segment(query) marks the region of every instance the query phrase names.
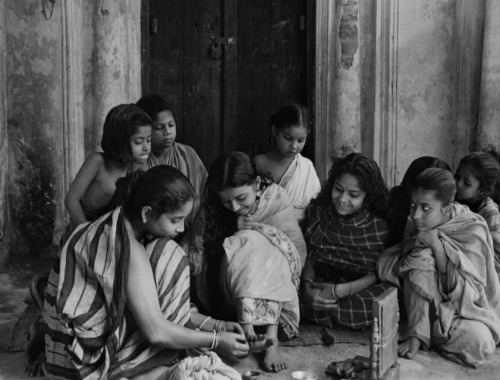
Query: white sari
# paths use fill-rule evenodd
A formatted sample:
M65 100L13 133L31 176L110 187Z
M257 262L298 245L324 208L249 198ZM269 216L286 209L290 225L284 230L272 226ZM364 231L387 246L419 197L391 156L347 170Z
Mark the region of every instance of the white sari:
M298 153L289 166L279 183L280 186L285 189L291 199L294 209L294 214L299 222L300 223L305 217L305 211L311 200L317 196L321 188L321 185L312 162Z

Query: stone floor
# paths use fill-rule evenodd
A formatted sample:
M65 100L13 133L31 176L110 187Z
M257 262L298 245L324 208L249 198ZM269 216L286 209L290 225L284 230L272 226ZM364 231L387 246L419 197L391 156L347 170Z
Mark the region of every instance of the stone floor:
M0 380L31 379L24 374L25 358L23 353L6 353L5 349L12 326L25 307L25 299L28 293L27 285L34 271L42 271L50 267L50 260L44 259L28 259L24 258L0 266ZM473 379L477 380L488 379L500 379L500 347L496 352L480 369L467 368L446 360L442 358L433 352L419 352L414 360L399 359L400 369L400 379L451 380ZM324 374L326 366L331 362L351 358L357 355L369 356L369 346L354 344L337 344L330 348L322 346L294 347L282 347L281 351L289 367L286 371L276 374L264 374L258 379L291 379L291 372L298 370L309 370L317 374L319 380L332 378ZM237 363L231 363L240 373L253 369L259 369L257 358L251 356Z

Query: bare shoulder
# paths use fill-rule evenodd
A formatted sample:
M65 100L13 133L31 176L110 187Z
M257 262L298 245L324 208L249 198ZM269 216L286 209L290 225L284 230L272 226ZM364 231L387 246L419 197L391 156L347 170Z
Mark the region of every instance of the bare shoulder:
M260 155L256 155L253 160L257 168L257 170L259 170L264 167L266 167L269 163L269 159L267 155L268 154L258 154Z

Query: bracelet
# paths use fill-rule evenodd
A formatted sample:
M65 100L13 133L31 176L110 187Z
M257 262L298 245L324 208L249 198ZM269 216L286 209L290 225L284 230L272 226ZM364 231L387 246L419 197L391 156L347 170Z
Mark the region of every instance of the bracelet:
M314 282L313 280L308 278L308 279L303 280L304 283L309 282L314 288Z
M216 346L217 334L215 330L213 330L213 335L212 342L210 348L211 352L212 351L214 350Z
M338 298L336 292L336 284L334 283L332 283L331 290L333 296L336 301Z
M225 322L221 320L217 320L215 324L214 329L217 333L220 333L222 331L224 323Z
M350 281L349 283L349 287L348 296L352 295L351 294L351 285L352 285Z
M200 330L201 330L201 329L206 322L210 319L212 318L209 316L199 325L200 326L196 329Z

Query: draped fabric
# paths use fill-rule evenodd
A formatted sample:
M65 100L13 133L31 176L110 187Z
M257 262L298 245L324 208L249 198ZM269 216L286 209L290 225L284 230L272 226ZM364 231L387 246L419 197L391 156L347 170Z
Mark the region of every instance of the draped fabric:
M308 258L314 267L317 281L340 283L350 282L358 279L369 273L374 273L377 258L384 249L389 234L386 222L382 219L372 214L364 208L353 214L346 217L338 215L333 204L326 208L313 204L307 209L305 238L307 242L309 254ZM302 303L301 307L302 317L318 324L329 327L345 327L351 329L364 329L372 324L372 301L390 287L390 284L379 283L350 296L339 299L336 308L327 311L321 310L315 310L309 305Z
M487 224L492 238L494 251L494 256L495 268L500 280L500 214L498 205L490 198L488 196L481 204L477 212L480 215L484 218Z
M294 210L295 215L300 223L305 217L305 212L307 207L312 199L315 198L321 189L321 185L312 162L308 159L304 157L299 152L290 164L280 181L279 185L285 189L291 200Z
M228 304L232 304L237 310L239 322L257 325L280 324L289 339L298 336L299 314L299 308L298 291L300 283L301 264L296 248L282 231L270 226L261 224L256 226L251 230L242 230L225 240L224 247L226 254L221 273L223 293L228 299ZM273 308L277 303L279 308Z
M125 292L130 254L130 242L122 210L118 208L92 223L80 225L71 236L61 252L59 265L51 270L45 296L44 317L47 326L46 335L47 375L52 378L89 379L106 379L138 366L165 350L157 346L151 346L138 329L126 308L126 296ZM190 318L189 305L189 269L187 257L183 251L175 242L159 238L148 244L146 250L152 268L161 309L166 319L184 326Z
M194 149L187 145L176 142L175 141L160 162L152 153L148 159L149 168L160 165L169 165L179 170L187 177L194 188L198 197L193 205L193 209L188 218L188 224L191 224L202 199L205 190L205 186L208 174L203 163Z
M438 235L448 259L445 275L438 274L433 252L430 248L419 245L406 255L402 256L400 244L387 250L381 257L377 265L379 276L382 280L388 281L400 286L400 276L406 279L405 300L410 319L412 313L417 312L422 308L422 301L435 305L436 320L430 327L410 326L410 330L417 331L416 335L426 344L437 341L439 347L448 352L459 355L466 362L474 366L480 365L488 352L467 343L473 335L476 342L480 336L479 346L493 348L500 340L500 284L494 266L494 257L492 240L487 225L482 217L472 212L465 206L453 202L451 220L437 227ZM406 295L408 289L419 297ZM427 320L418 323L426 324L431 316L427 316Z
M301 270L305 261L306 247L304 239L296 218L295 218L289 198L285 191L276 184L272 184L265 188L260 198L257 209L249 218L254 222L256 228L260 225L266 225L274 227L282 232L296 248L299 257L297 261ZM213 278L209 277L207 260L210 256L209 252L205 252L205 238L211 233L207 229L205 209L201 207L190 235L186 237L185 246L190 261L192 282L192 289L195 293L193 298L202 309L212 315L226 310L218 310L219 306L215 305L217 295L211 294L209 287L210 280L220 281L220 278ZM225 314L229 318L236 317L233 313ZM258 269L262 263L255 263ZM224 271L220 271L223 276Z

